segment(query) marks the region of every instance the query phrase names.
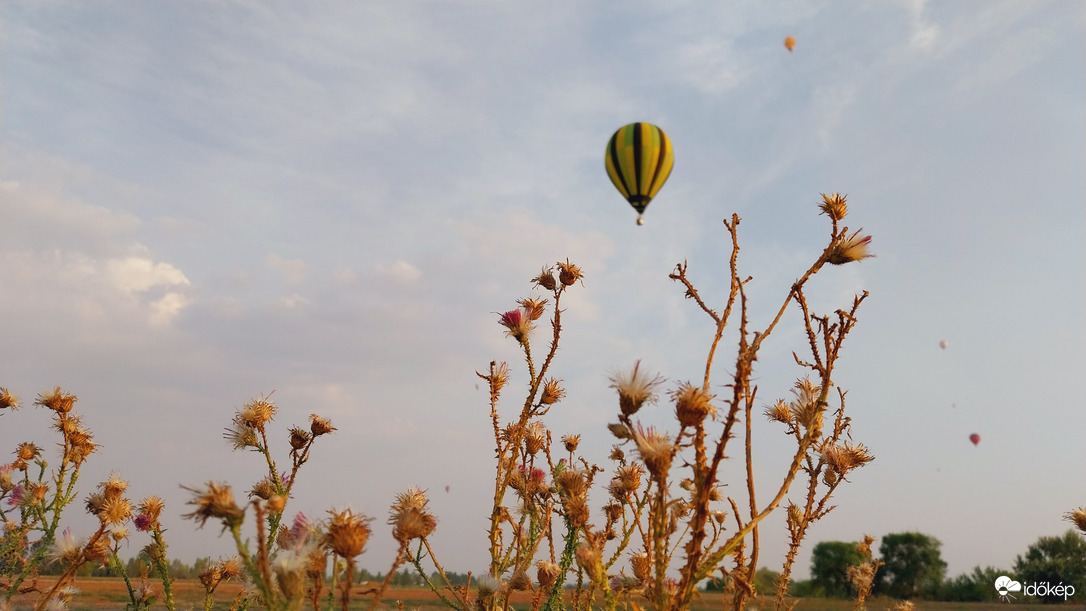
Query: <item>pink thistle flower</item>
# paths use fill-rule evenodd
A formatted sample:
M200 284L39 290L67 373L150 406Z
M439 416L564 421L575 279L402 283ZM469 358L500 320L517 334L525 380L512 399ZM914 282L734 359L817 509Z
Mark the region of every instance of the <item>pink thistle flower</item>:
M143 531L147 531L151 524L151 519L147 514L140 513L133 520L134 524L138 530Z
M22 501L25 495L25 488L21 483L11 490L11 494L8 500L9 506L14 507L19 505Z
M527 341L527 336L533 328L531 313L527 312L523 309L514 309L500 315L499 323L507 329L506 334L512 337L522 344Z
M291 536L294 541L302 542L308 534L308 530L309 522L307 517L300 511L295 517L290 532Z

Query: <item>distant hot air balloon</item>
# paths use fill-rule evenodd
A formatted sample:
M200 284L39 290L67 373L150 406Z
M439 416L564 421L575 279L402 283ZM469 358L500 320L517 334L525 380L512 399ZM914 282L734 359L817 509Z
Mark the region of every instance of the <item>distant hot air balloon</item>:
M638 122L629 124L617 130L608 143L605 153L605 168L611 180L620 193L638 213L637 225L643 225L642 213L669 177L673 164L673 150L669 139L663 130L653 124Z
M784 45L789 52L791 52L794 50L796 42L795 38L789 35L784 41Z
M980 434L974 433L969 436L969 440L972 442L974 446L978 445L981 439L981 438Z
M946 340L939 341L939 345L941 349L945 350L948 348L949 344Z
M449 493L450 491L450 486L448 485L446 485L445 488L446 493Z

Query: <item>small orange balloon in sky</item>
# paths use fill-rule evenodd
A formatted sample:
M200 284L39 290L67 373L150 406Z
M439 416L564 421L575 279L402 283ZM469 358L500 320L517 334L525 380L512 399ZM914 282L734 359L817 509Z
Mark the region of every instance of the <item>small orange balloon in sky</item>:
M784 45L790 53L794 50L796 42L795 38L789 35L784 41Z

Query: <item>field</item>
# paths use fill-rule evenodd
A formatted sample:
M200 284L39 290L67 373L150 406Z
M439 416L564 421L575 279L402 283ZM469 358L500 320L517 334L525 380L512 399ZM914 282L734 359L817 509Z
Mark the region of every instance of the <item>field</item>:
M123 609L128 597L123 582L115 578L80 578L75 583L79 591L69 607L72 611L116 609ZM393 609L402 608L406 610L446 609L429 590L420 588L391 588L383 600L382 608ZM1026 608L1038 608L1034 605L998 603L957 603L917 601L915 611L985 611L996 608L1002 611L1014 611ZM202 609L204 601L203 586L196 580L176 580L173 586L178 610ZM796 609L800 611L851 611L853 601L847 600L810 598L800 601ZM222 583L215 595L215 609L228 609L235 596L242 590L239 583ZM717 593L703 593L691 607L691 611L723 609L722 595ZM363 596L363 585L352 600L351 609L369 609L371 601ZM869 601L868 610L883 611L892 607L895 601L877 598ZM31 609L34 599L30 594L14 598L14 610ZM523 600L514 599L515 608L526 609L529 597L523 596ZM164 609L163 605L156 605L153 609ZM753 605L749 608L756 611L759 606Z

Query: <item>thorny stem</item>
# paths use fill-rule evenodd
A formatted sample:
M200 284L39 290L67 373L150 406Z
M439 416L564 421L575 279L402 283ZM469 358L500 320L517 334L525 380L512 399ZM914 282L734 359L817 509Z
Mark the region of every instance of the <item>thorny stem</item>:
M160 552L154 560L156 568L160 575L163 586L164 598L164 604L168 610L172 611L175 607L173 598L172 585L172 581L169 576L165 553L166 549L166 544L162 537L160 528L157 527L152 530L152 539Z
M49 603L60 589L67 585L74 577L77 570L87 561L84 557L80 560L72 563L47 593L41 597L39 601L35 607L35 611L43 611ZM105 535L105 527L103 524L90 538L83 548L85 550L92 549L99 539Z
M354 569L355 565L355 561L353 557L346 557L346 571L345 578L342 584L341 599L341 611L348 611L350 602L350 592Z
M411 555L411 561L418 573L433 593L439 597L446 606L461 611L465 608L455 603L447 597L444 594L432 581L426 574L421 564L421 560L422 542L416 554ZM374 605L371 605L371 609L375 608L376 603L380 601L379 595L374 601Z
M748 343L747 320L747 301L743 287L747 279L740 283L734 256L731 263L732 290L739 292L741 313L738 353L733 388L733 394L723 433L717 443L711 463L707 466L695 465L694 515L691 521L692 535L687 545L687 562L682 572L679 593L674 609L688 608L696 585L720 560L728 554L714 553L703 563L705 528L708 516L709 492L715 481L720 463L724 457L724 449L731 436L731 429L735 422L741 401L745 396L758 350L763 340L769 336L776 327L794 296L800 293L806 282L824 266L841 234L835 234L821 255L792 287L773 320L762 333L755 333ZM779 504L795 476L801 454L797 453L785 482L772 503L742 530L731 538L725 546L729 551L735 545L736 537L748 535L767 514ZM733 256L737 251L737 239L735 235L738 217L733 215L732 224L726 224L733 236ZM801 443L803 454L813 440L809 434L805 444ZM685 280L688 287L687 296L696 294Z

